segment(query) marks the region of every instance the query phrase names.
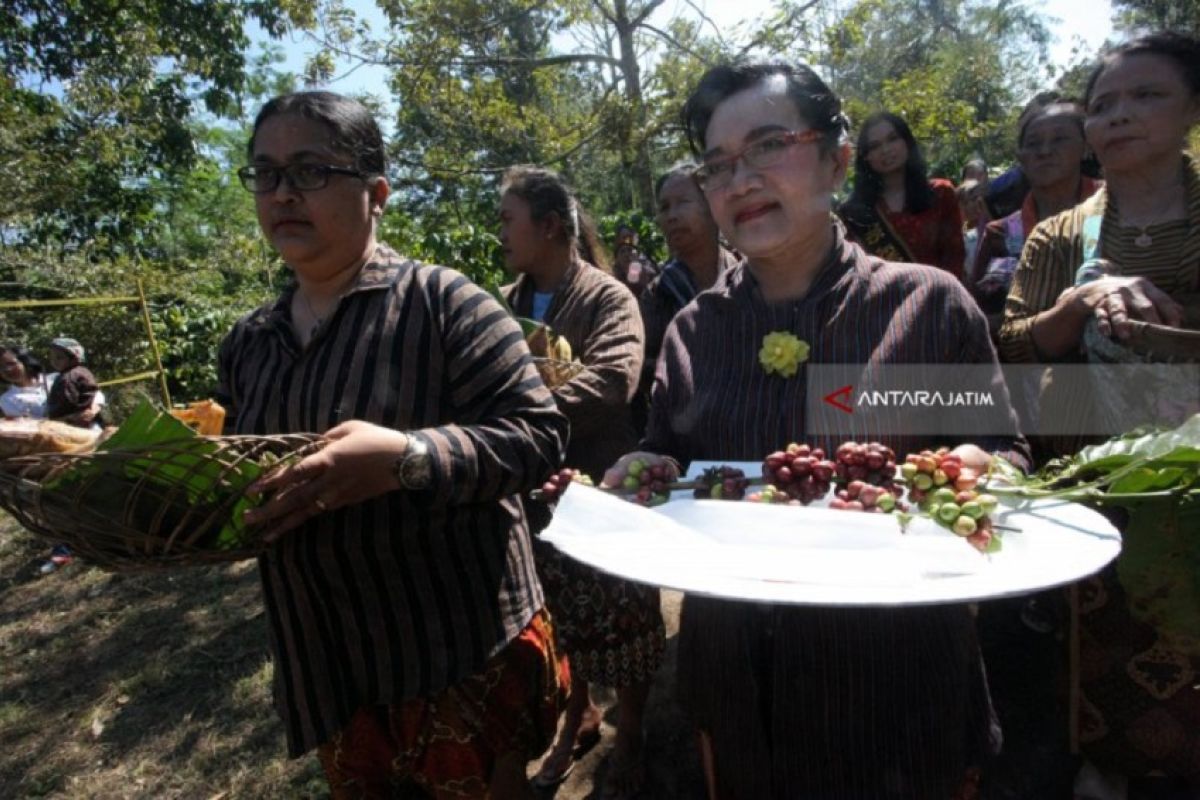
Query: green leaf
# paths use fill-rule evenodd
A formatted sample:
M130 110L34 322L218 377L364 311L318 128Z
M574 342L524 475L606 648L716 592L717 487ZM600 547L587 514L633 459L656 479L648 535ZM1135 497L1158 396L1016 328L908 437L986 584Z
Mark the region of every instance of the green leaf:
M181 421L143 401L127 420L98 450L109 454L136 453L134 457L83 459L45 487L59 492L70 491L74 485L83 483L85 492L123 519L134 517L150 524L155 520L160 530L171 530L197 505L221 506L237 495L229 517L207 540L219 548L228 549L239 547L245 540L244 512L262 503L262 497L246 498L245 489L274 464L262 465L242 459L232 469L215 458L223 446L217 441L199 436ZM137 483L146 480L162 489L161 496L143 492L136 510L130 512L130 492ZM162 502L163 508L141 507L147 498Z
M486 289L508 314L515 317L515 312L510 305L501 290L500 286L496 283L492 282L487 285Z
M1132 494L1154 491L1159 491L1173 488L1187 472L1184 468L1175 467L1156 469L1150 467L1141 467L1110 484L1107 491L1107 495Z
M143 400L114 434L99 446L99 450L110 451L140 447L183 439L191 439L196 437L196 433L185 424L169 414L161 412L147 401Z

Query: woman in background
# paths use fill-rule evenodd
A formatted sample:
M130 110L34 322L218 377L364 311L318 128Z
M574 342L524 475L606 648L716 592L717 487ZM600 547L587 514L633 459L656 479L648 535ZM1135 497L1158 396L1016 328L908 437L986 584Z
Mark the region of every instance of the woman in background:
M1106 185L1084 202L1037 225L1026 242L1007 302L1000 337L1001 352L1007 361L1053 363L1081 361L1087 328L1119 342L1129 336L1131 319L1179 327L1188 311L1200 313L1200 166L1188 153L1189 137L1200 120L1200 40L1170 32L1149 35L1120 46L1103 58L1087 84L1084 128L1087 140L1104 170ZM1123 549L1115 564L1079 585L1079 742L1094 769L1090 777L1099 784L1128 785L1129 797L1200 797L1200 638L1196 636L1200 607L1195 578L1196 510L1187 519L1179 506L1136 509L1124 530ZM1087 417L1077 391L1061 398L1072 418ZM1075 437L1049 443L1055 454L1074 451L1080 442Z
M579 374L551 390L560 411L570 420L571 431L565 463L599 482L605 468L636 443L630 405L639 380L643 351L643 330L635 297L608 272L590 220L563 179L552 171L526 166L508 170L501 185L500 238L507 265L519 277L503 291L515 313L545 323L555 334L565 337L583 368ZM577 749L590 747L599 737L601 711L590 698L590 683L616 687L619 705L616 742L602 797L626 797L635 794L643 783L643 715L651 680L661 661L665 637L658 590L604 575L565 556L546 544L536 547L538 569L559 640L570 660L571 696L557 739L533 782L540 787L559 784L572 770ZM540 528L533 509L535 531Z
M1095 193L1103 183L1083 174L1082 167L1088 151L1084 136L1083 108L1076 103L1051 92L1037 97L1026 106L1019 119L1018 158L1031 188L1020 209L1005 217L988 224L974 261L972 288L985 313L1000 315L1025 241L1037 224L1081 202Z
M855 183L852 195L839 212L851 236L870 253L886 260L925 264L943 269L961 280L965 258L962 217L953 184L943 179L928 179L924 158L908 124L896 114L880 112L866 119L859 134L855 158Z
M8 388L0 397L0 412L6 418L44 418L48 389L41 362L27 348L12 346L0 347L0 379L9 384Z

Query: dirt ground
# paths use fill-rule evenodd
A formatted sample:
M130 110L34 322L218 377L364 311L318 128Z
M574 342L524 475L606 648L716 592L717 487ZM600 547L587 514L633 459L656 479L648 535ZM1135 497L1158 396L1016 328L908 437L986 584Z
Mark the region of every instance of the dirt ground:
M680 605L682 597L681 593L664 591L662 605L668 636L666 657L652 687L646 715L647 780L641 796L650 800L688 800L705 797L702 773L693 735L682 717L674 697L674 670ZM574 771L556 792L545 792L540 796L557 800L599 800L615 731L613 726L616 722L613 691L602 690L596 693L597 702L606 708L601 742L581 760ZM536 762L531 764L530 775L536 771Z
M320 798L329 796L316 757L287 760L283 732L270 703L271 666L266 649L266 629L254 563L146 574L110 574L77 562L52 575L40 577L37 569L48 549L0 514L0 798L130 798L228 800L235 798ZM652 689L647 716L648 781L641 797L662 800L702 798L703 784L691 734L684 725L673 699L674 651L680 596L663 594L669 636L667 660ZM600 691L597 700L608 709L601 741L557 790L541 796L561 800L598 800L613 740L612 692Z

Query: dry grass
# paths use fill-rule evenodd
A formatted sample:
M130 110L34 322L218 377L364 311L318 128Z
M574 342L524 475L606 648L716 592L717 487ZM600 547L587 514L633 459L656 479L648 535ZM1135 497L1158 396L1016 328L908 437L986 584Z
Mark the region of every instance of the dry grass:
M236 798L323 797L328 795L315 757L287 761L283 732L270 704L271 672L257 575L252 561L221 568L200 568L161 574L114 575L74 563L52 576L40 577L36 571L47 548L0 515L0 733L0 797L115 798Z
M77 562L50 576L40 577L37 570L49 549L0 512L0 798L57 798L111 800L130 798L221 800L328 797L327 787L315 756L288 761L282 727L270 703L271 666L255 562L145 574L110 574ZM703 787L692 738L674 703L674 636L668 642L668 658L653 687L647 717L648 784L642 797L663 800L703 797ZM543 796L564 800L599 799L613 739L613 692L599 689L597 699L608 707L602 743L586 756L563 786ZM663 593L669 635L677 628L679 594Z

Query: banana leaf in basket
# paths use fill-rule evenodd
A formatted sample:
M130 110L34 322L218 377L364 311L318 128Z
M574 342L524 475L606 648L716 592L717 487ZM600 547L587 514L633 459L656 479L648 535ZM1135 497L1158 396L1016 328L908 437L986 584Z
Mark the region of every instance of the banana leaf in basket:
M260 502L243 494L250 483L280 463L315 452L324 442L316 435L201 437L179 422L145 404L97 451L85 454L48 453L0 461L0 505L29 530L56 543L68 544L79 557L111 570L135 570L239 560L257 555L263 547L259 536L242 523L243 512Z

